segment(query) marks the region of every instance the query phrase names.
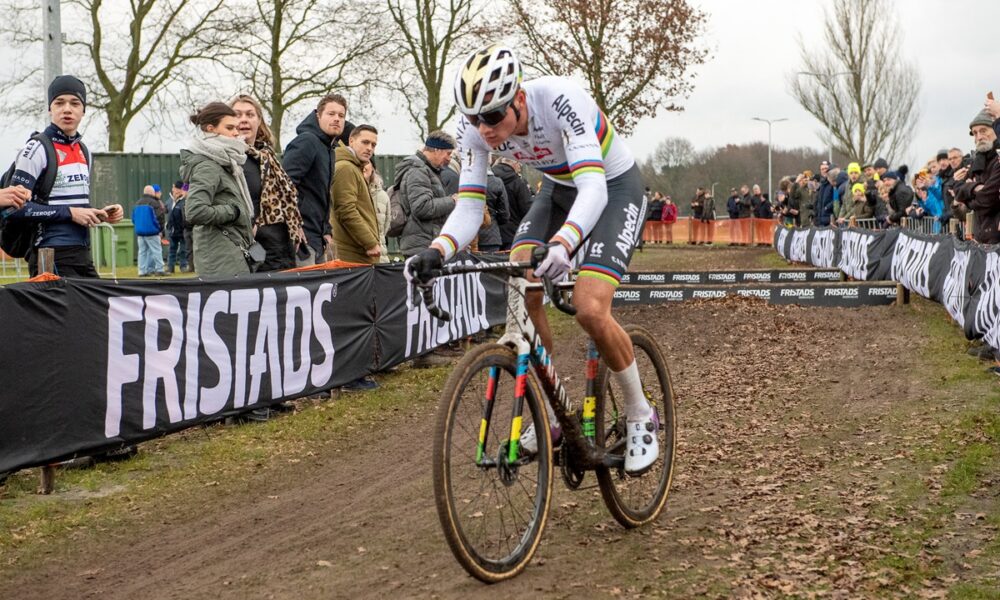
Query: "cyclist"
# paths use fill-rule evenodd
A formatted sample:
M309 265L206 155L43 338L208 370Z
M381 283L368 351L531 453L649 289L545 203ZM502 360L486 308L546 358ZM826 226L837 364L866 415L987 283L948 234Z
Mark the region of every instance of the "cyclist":
M578 324L592 337L623 393L628 432L625 470L639 473L649 468L659 455L656 437L658 419L643 392L630 338L610 313L613 296L641 234L645 211L643 184L633 156L590 95L569 79L547 76L523 83L521 66L513 50L496 44L473 52L463 64L454 84L455 101L461 114L458 125L458 155L462 165L457 203L437 238L424 250L407 260L404 271L408 281L429 279L430 273L468 245L475 236L482 221L490 152L516 160L544 172L542 187L517 231L510 258L514 261L529 261L534 247L545 246L546 254L534 273L558 281L568 276L575 253L583 255L573 297ZM525 302L545 346L552 349L552 334L544 313L542 292L532 291ZM537 441L532 425L520 437L525 452L537 452ZM561 434L555 416L548 408L554 444Z

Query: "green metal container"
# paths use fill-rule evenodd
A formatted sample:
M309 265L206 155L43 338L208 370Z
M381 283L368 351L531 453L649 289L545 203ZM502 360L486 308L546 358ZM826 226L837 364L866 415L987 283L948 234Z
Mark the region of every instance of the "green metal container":
M180 154L112 153L94 153L91 186L91 204L99 208L112 204L122 204L125 216L130 216L132 208L141 196L145 185L159 184L164 200L166 201L173 183L179 179Z
M120 222L109 226L100 226L91 229L91 245L95 266L110 268L112 263L112 255L114 255L115 267L129 267L134 265L136 256L134 226L131 220L124 219Z
M377 170L382 178L386 189L393 185L396 165L408 155L375 155L372 160Z

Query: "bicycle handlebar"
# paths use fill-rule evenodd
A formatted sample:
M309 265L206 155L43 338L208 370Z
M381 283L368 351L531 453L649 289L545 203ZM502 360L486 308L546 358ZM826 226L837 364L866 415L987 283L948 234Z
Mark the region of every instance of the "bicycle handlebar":
M446 265L435 272L430 280L426 282L413 284L420 290L422 300L431 315L438 319L446 322L451 320L451 314L437 305L433 297L433 287L431 282L435 278L442 276L481 272L499 272L516 277L525 277L528 269L532 267L531 262L502 262L498 263L486 263L474 265ZM543 276L541 280L544 289L556 308L569 315L575 315L577 311L570 301L565 300L559 287L566 284L558 284Z

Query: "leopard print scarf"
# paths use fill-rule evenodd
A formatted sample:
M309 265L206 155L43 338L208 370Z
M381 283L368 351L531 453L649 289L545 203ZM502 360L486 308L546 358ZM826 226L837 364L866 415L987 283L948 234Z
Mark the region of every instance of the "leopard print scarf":
M259 214L254 224L259 226L284 223L288 229L290 238L296 246L305 242L302 226L302 220L298 205L298 193L296 187L283 168L271 146L262 141L257 141L253 147L248 149L247 154L259 161L262 177L262 184Z

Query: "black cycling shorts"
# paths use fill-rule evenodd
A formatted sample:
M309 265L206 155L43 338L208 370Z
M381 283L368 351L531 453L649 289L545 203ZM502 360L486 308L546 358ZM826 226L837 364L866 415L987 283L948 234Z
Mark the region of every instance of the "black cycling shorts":
M632 253L641 238L646 212L643 185L638 165L634 165L629 171L607 182L608 203L591 232L574 255L574 260L579 269L579 277L594 277L618 286L627 269ZM518 229L511 249L529 248L547 243L564 223L578 192L576 188L560 185L545 177L540 189Z

